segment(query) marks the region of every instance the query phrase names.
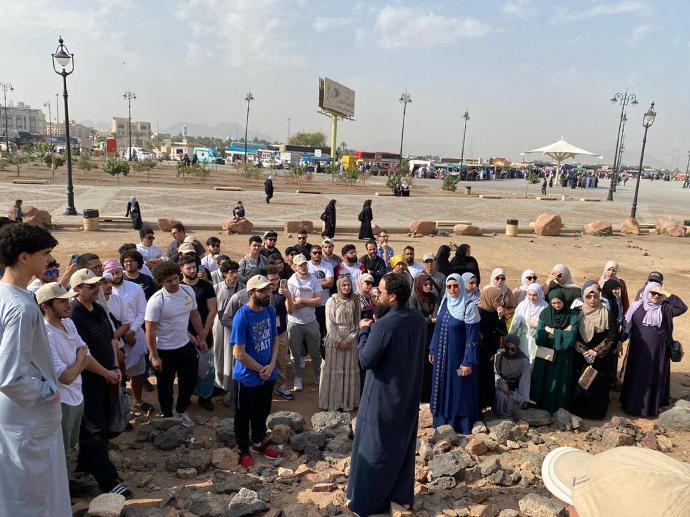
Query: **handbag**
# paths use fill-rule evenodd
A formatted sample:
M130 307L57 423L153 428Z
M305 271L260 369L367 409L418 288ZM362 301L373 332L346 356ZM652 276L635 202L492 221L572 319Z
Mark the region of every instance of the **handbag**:
M682 345L679 341L673 339L672 332L669 332L667 328L666 335L666 345L668 348L669 355L672 362L680 362L684 355L684 351Z
M117 392L113 398L111 407L108 427L111 432L118 434L124 432L129 422L129 418L131 410L132 404L131 398L126 389L120 386L117 390Z
M583 372L578 381L578 383L583 389L587 390L591 385L597 376L599 372L590 365L588 365Z
M555 358L555 351L550 348L541 346L537 346L536 357L545 360L549 362L553 362Z

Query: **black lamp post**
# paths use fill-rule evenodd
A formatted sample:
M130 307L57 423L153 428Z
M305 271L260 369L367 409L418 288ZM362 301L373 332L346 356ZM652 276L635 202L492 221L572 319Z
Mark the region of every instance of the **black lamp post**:
M0 87L3 91L4 102L5 118L5 126L6 146L6 150L9 155L10 152L9 140L8 125L8 119L7 96L7 91L15 91L11 83L4 82L0 82Z
M404 106L403 111L402 125L400 146L399 161L398 170L399 174L402 174L402 164L403 148L404 134L405 124L406 110L407 104L412 102L411 95L406 90L400 95L399 100Z
M465 141L466 137L467 123L470 119L470 116L467 109L463 115L464 123L464 127L462 144L461 155L461 160L460 173L462 176L464 161Z
M614 159L607 201L613 201L613 194L616 190L617 176L617 168L619 160L620 148L622 136L622 129L624 126L624 119L626 115L627 107L629 103L635 105L639 104L635 94L628 94L627 89L624 93L618 92L611 99L612 103L621 103L621 111L617 135L616 150L615 148Z
M132 100L136 100L136 93L130 90L127 90L123 95L123 99L127 99L128 103L128 160L131 161L132 159L132 150L131 127L131 106Z
M248 124L250 107L250 103L254 100L254 96L252 94L250 90L244 99L247 103L246 120L245 128L244 147L244 156L245 168L247 163L247 156L248 148L247 144L248 132Z
M64 101L65 123L66 148L67 160L67 209L64 215L78 215L74 204L74 192L72 172L71 147L71 143L69 129L68 96L66 81L67 76L73 73L74 69L74 54L70 53L64 44L60 35L58 47L52 56L54 71L63 78L63 95ZM58 70L56 63L63 69ZM71 65L71 69L67 71L68 65Z
M643 121L644 133L639 166L636 185L631 212L631 217L635 219L636 215L640 179L642 174L644 155L648 130L655 121L656 113L654 109L654 103L653 101L648 111L644 114Z

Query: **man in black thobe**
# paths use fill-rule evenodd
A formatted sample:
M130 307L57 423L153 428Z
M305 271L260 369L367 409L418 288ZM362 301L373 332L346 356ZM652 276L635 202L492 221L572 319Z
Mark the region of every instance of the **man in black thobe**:
M425 355L425 326L423 318L417 311L407 308L411 290L405 277L396 273L387 273L379 284L381 306L389 307L388 312L373 324L371 320L361 320L358 348L358 356L361 365L367 372L359 409L353 446L347 495L350 509L362 517L388 511L392 501L409 508L413 501L416 435L418 427L418 415Z

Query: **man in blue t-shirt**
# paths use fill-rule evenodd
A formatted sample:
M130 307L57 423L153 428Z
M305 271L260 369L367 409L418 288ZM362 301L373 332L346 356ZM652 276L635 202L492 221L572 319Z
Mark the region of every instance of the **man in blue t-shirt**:
M280 453L267 445L266 430L266 420L271 410L272 393L278 373L275 367L278 354L276 316L275 309L270 306L270 282L263 275L255 275L248 280L246 288L249 301L238 310L233 319L230 341L232 346L234 359L233 378L235 382L236 408L234 423L234 430L239 451L239 464L248 469L254 465L250 450L270 459L277 459ZM252 434L251 448L249 432L250 422Z

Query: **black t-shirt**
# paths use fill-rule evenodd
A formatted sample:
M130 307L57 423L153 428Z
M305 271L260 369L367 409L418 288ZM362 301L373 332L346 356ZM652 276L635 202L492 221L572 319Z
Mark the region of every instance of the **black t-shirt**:
M140 272L138 277L135 279L131 279L124 275L125 280L129 281L136 284L140 285L144 292L147 302L151 296L159 289L151 277L145 274Z
M213 298L215 299L215 291L211 283L201 279L200 279L193 285L184 284L193 290L196 298L197 308L201 318L202 326L204 326L209 313L208 309L207 300ZM197 335L190 320L188 327L189 332L193 335ZM212 344L213 341L211 332L207 337L207 343Z
M73 309L71 317L80 336L87 345L91 354L105 369L110 370L115 369L115 358L112 341L114 335L109 317L105 310L98 303L94 303L91 312L76 299ZM82 375L86 378L90 376L98 376L85 370Z

